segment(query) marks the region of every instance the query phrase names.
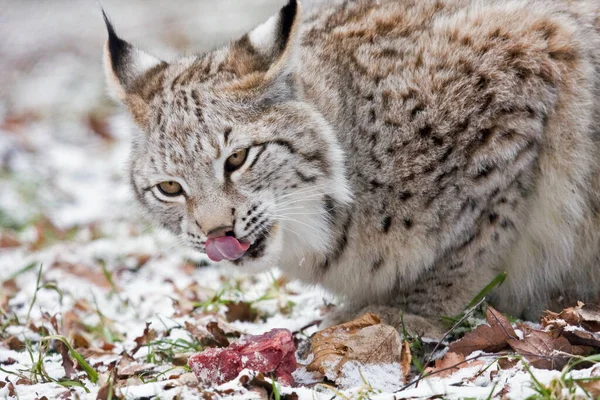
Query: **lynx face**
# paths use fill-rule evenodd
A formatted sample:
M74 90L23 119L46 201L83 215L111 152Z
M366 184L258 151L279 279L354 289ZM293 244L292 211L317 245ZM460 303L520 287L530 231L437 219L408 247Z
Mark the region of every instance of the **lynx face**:
M130 179L136 198L151 219L179 236L192 247L207 254L214 261L228 260L244 267L271 267L277 264L283 254L299 257L306 251L324 253L329 249L329 209L350 202L343 166L342 153L326 120L303 100L294 69L294 51L299 7L292 1L281 12L246 36L224 48L201 56L184 58L170 63L162 62L119 39L107 20L109 36L105 50L105 65L109 86L116 97L126 105L137 125L130 163Z

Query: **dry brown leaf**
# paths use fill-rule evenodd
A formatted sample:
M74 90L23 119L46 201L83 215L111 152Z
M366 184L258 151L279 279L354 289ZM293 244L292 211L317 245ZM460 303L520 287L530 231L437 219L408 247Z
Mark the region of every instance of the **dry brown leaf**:
M504 370L511 369L517 365L520 359L516 358L508 358L502 357L497 359L500 369Z
M561 333L572 345L583 346L588 346L596 349L596 351L600 350L600 333L595 333L591 332L581 329L564 329Z
M408 382L411 370L412 356L409 342L405 340L402 345L401 354L400 364L403 376L404 382Z
M126 379L133 376L138 376L144 373L154 370L157 365L151 364L141 363L141 364L136 361L125 358L121 358L118 362L116 367L117 375L121 379Z
M381 324L370 326L361 329L354 334L350 336L346 342L347 351L342 361L341 365L351 360L357 361L363 364L379 364L396 362L400 364L401 358L402 341L396 329L392 326Z
M446 377L463 368L478 366L484 366L487 364L483 361L478 360L474 361L466 361L465 356L459 353L447 352L441 359L437 359L433 368L429 367L424 370L429 375L434 375L437 377Z
M0 361L0 365L12 365L18 363L16 362L18 361L11 357L8 357L8 358L2 361Z
M115 344L109 343L102 341L100 347L103 350L108 351L112 351L117 346L113 345Z
M23 385L28 386L33 385L33 383L30 379L26 378L20 378L14 383L17 385Z
M74 390L72 389L68 389L70 390L67 390L58 395L58 398L64 400L72 400L74 397Z
M489 325L478 325L472 332L468 332L464 337L454 342L449 345L449 352L458 353L467 356L473 352L479 350L490 353L498 352L508 347L507 340L518 338L508 319L491 307L488 307L486 311L486 319Z
M596 399L600 398L600 381L600 377L591 377L590 380L576 380L576 383L589 394L592 398Z
M15 336L11 336L4 341L4 342L8 347L9 349L17 351L21 351L21 350L25 349L25 344L19 339Z
M556 313L549 311L545 312L541 320L542 326L549 327L554 329L559 328L563 328L567 325L580 326L589 331L594 332L600 332L600 306L591 304L585 304L579 301L577 306L564 309L561 313Z
M245 375L240 378L240 382L244 388L258 395L262 399L268 400L276 397L273 391L274 386L272 382L266 380L262 373L259 373L251 379L246 375ZM298 396L294 391L290 394L286 394L280 393L278 397L282 400L298 400Z
M10 296L12 296L16 294L19 290L18 286L15 279L9 279L7 280L2 282L2 284L1 288L3 292Z
M77 299L72 308L83 312L89 312L94 310L94 306L89 302L85 299Z
M12 382L8 381L8 378L7 381L8 382L0 381L0 389L2 389L6 387L8 391L8 396L11 398L16 398L15 388Z
M88 339L82 334L78 332L76 332L71 335L74 349L86 349L90 347L90 343Z
M8 392L8 396L12 398L16 398L16 390L13 384L14 383L9 382L7 386Z
M518 337L515 332L509 320L503 315L492 307L488 306L486 310L486 319L489 324L493 328L497 330L501 330L507 339L517 339Z
M313 360L307 367L308 372L324 371L326 365L331 363L334 358L336 363L340 361L347 350L344 342L352 334L365 327L381 323L379 317L373 314L368 313L355 320L343 324L330 327L315 333L311 339L311 350L313 354Z
M84 359L93 358L98 358L106 356L115 356L115 352L107 351L102 349L96 348L88 348L86 349L77 349L78 353L81 354Z
M250 303L239 301L241 302L232 302L227 304L226 318L228 322L240 321L247 322L252 322L256 320L257 316L256 310L252 307Z
M54 343L54 347L57 352L61 355L62 361L62 366L64 369L66 377L70 379L71 377L76 375L77 373L75 369L73 360L69 357L69 351L66 345L62 341L56 340Z
M130 354L135 355L140 348L155 339L156 339L157 335L156 331L153 329L149 329L150 323L147 322L144 330L142 335L134 339L136 345L135 347Z
M563 337L553 338L550 333L536 330L530 330L522 340L509 339L508 343L515 351L526 358L533 367L544 369L560 369L565 366L569 360L573 350L571 345L567 339Z
M110 127L105 116L92 113L88 114L87 122L90 129L93 132L105 141L108 142L113 142L114 138L110 131Z
M178 353L173 356L172 361L173 365L178 366L183 366L187 365L189 359L193 353Z
M185 321L185 328L194 338L200 342L206 338L206 333L201 330L195 325L187 321Z
M10 299L16 295L19 290L15 279L8 279L10 280L3 281L0 287L0 310L4 310L6 312L8 308Z
M17 237L8 233L4 233L0 234L0 249L9 248L14 248L22 246L22 244L17 238Z
M73 310L69 310L63 314L62 321L62 327L61 331L64 336L68 336L70 332L77 331L85 331L86 329L85 325L81 321L81 319L77 313Z
M313 361L307 366L307 370L311 372L317 371L326 376L334 375L339 376L339 372L344 364L350 361L355 361L362 364L402 363L402 342L396 329L392 326L381 324L379 317L373 314L367 313L357 319L344 324L331 327L316 333L311 339L312 345Z
M225 347L229 346L229 341L226 336L224 330L219 327L218 323L213 321L214 322L209 322L206 327L208 331L213 337L219 347Z
M67 273L78 277L86 280L94 284L99 287L106 289L111 289L112 287L111 283L107 279L105 275L102 271L98 269L88 265L68 263L69 262L56 262L50 267L55 269L59 269Z
M465 356L460 353L448 352L440 359L435 360L435 366L432 368L426 368L425 372L429 374L434 374L438 377L446 377L459 370L461 364L465 364Z
M600 332L600 306L595 304L583 304L579 310L579 314L582 320L582 325L588 329L594 332Z

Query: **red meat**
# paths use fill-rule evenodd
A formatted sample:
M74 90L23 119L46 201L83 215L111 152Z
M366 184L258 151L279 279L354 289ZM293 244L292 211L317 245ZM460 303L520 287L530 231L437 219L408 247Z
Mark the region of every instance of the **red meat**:
M194 355L189 359L188 364L200 382L207 385L212 384L221 384L236 378L240 371L246 368L257 372L261 372L267 375L272 374L276 379L285 384L290 385L294 384L292 373L296 368L295 345L291 332L286 329L274 329L262 335L246 335L230 345L226 348L211 348Z

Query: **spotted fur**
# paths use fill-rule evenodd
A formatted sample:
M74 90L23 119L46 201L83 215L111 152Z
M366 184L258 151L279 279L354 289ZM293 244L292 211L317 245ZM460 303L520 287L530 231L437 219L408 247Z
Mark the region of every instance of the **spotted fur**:
M563 1L371 0L348 1L305 11L293 0L276 15L255 30L221 49L165 63L119 40L111 26L106 49L106 72L112 92L127 106L137 125L131 160L131 182L138 200L153 218L203 252L207 232L216 227L233 224L236 237L261 242L235 263L243 269L279 266L290 276L323 286L345 297L348 311L369 307L396 324L402 309L408 326L419 333L439 334L437 317L456 314L497 274L506 270L509 278L492 296L497 307L516 316L534 317L542 310L576 300L590 301L599 295L600 265L600 151L600 2L596 0ZM168 179L182 183L186 196L168 204L155 197L154 185ZM249 147L249 158L240 170L227 174L222 166L230 153Z

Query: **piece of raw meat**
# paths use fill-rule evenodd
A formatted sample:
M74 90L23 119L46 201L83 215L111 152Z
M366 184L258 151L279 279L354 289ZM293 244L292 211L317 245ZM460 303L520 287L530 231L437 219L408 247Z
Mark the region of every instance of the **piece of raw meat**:
M207 385L212 384L222 384L235 378L245 368L267 375L271 374L279 381L288 385L294 384L292 373L296 368L295 345L291 332L286 329L274 329L262 335L245 335L225 348L210 348L189 358L188 364L200 382Z

